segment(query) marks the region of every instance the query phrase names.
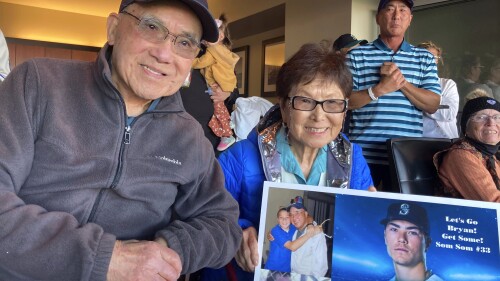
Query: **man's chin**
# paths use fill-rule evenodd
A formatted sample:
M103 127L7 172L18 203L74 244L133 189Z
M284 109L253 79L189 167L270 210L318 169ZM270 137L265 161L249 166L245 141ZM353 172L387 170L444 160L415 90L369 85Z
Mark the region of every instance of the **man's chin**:
M414 262L410 257L404 257L398 256L400 257L393 257L393 260L394 264L401 265L399 266L411 267L415 266L417 263L418 262Z

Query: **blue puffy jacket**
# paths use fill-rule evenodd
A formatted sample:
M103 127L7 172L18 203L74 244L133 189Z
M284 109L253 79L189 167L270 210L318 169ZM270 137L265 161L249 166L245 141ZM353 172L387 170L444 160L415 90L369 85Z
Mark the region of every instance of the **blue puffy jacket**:
M253 225L257 230L259 225L262 194L263 183L266 179L264 173L260 154L257 141L257 131L253 129L247 139L237 142L226 151L219 156L219 162L224 172L225 178L225 187L238 202L240 210L239 223L243 230Z

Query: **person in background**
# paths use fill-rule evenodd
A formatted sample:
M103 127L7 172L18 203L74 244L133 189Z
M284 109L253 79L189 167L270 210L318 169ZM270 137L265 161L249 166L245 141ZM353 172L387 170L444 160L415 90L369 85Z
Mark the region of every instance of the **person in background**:
M487 92L489 97L493 97L491 89L487 85L479 83L480 79L481 72L484 67L481 63L480 57L475 55L470 54L466 54L461 57L461 62L459 70L459 76L456 80L458 90L460 99L459 102L459 111L462 111L463 107L465 103L465 96L477 88L482 89Z
M413 17L412 11L413 5L413 0L380 0L376 16L376 21L380 28L380 35L375 41L351 50L347 55L347 63L353 75L353 92L349 101L349 107L352 111L349 136L352 141L359 144L362 148L369 165L375 185L385 191L396 191L392 184L389 170L386 140L391 138L404 137L422 137L423 133L422 112L432 113L436 112L439 106L441 91L437 74L437 67L434 57L427 51L409 44L404 37Z
M468 101L465 105L463 111L460 124L465 136L458 141L454 142L451 147L434 155L434 164L438 172L441 181L443 185L443 191L445 195L457 198L494 202L500 202L500 162L496 155L498 151L500 138L500 103L496 100L490 97L479 97Z
M428 250L431 245L430 228L427 212L423 207L413 202L400 202L393 203L388 207L386 217L379 222L385 227L384 232L384 240L387 248L387 252L393 262L395 274L396 275L388 281L408 280L423 281L443 281L440 277L427 268L426 261L426 255Z
M205 78L210 91L212 91L211 87L219 86L224 92L230 92L236 88L237 80L234 70L236 64L240 57L231 51L231 43L227 26L227 20L223 14L216 21L219 31L219 37L217 43L208 43L205 54L200 57L196 58L193 64L193 69L202 69L202 73ZM235 140L231 126L231 117L224 103L222 102L214 102L214 114L209 123L209 126L212 130L221 140L217 148L218 151L223 151L233 144Z
M198 69L191 69L189 86L181 87L180 91L183 105L187 113L194 117L202 127L205 136L210 142L213 150L216 156L220 153L216 148L220 142L220 138L216 136L208 125L214 114L214 108L213 104L216 102L224 102L225 104L230 100L234 93L237 97L237 91L232 93L222 91L219 86L211 88L213 94L207 95L208 89L205 79ZM203 52L203 46L201 52Z
M344 34L340 36L334 41L334 42L332 46L333 50L345 54L352 49L358 46L367 44L369 42L366 40L358 40L354 35L350 34Z
M37 58L18 65L0 85L0 144L2 148L0 157L0 280L177 280L181 274L193 272L205 266L221 267L234 256L241 239L241 229L237 223L238 204L223 187L223 174L211 148L196 120L185 112L178 91L185 80L199 51L201 40L216 41L218 37L217 27L205 0L122 0L118 13L111 13L107 19L107 41L95 62L87 62Z
M234 109L231 115L231 119L234 124L234 130L237 140L238 141L247 138L248 134L253 130L260 120L265 114L273 105L271 102L261 97L254 96L250 97L241 97L236 99Z
M333 44L332 47L333 50L340 53L345 54L352 49L358 46L367 44L369 42L366 40L358 40L354 35L350 34L343 34L336 39ZM351 116L352 114L351 110L347 110L345 119L343 125L342 129L342 133L347 134L349 133L349 128Z
M486 78L484 82L487 86L489 86L492 92L493 96L496 100L500 100L500 57L495 57L497 58L493 58L491 63L487 69L485 70L486 76Z
M9 56L9 52L6 40L1 30L0 31L0 82L4 80L9 73L10 71Z
M441 100L440 105L444 108L439 108L436 112L432 114L423 111L423 137L442 138L458 138L457 117L459 102L459 97L456 83L451 79L443 78L439 78L439 82L441 87ZM437 65L443 64L442 53L442 49L430 41L418 44L418 47L426 49L434 56Z
M470 100L480 97L490 97L488 92L481 88L475 88L465 96L465 103L466 103Z
M240 213L239 222L243 232L243 241L235 258L228 267L236 273L237 281L253 280L253 272L258 262L257 230L260 218L263 182L267 181L338 187L365 190L374 190L368 167L359 146L352 144L345 135L340 133L347 104L352 87L352 77L345 63L345 56L325 49L317 44L305 44L280 69L277 77L276 90L279 102L271 108L245 140L237 142L218 157L225 176L225 186L239 203ZM203 280L227 280L227 271L207 269Z

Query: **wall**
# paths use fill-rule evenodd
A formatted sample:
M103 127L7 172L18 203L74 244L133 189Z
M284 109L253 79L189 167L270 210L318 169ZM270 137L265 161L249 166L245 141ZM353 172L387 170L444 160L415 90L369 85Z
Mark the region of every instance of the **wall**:
M476 0L469 2L462 2L425 9L415 11L413 20L410 28L408 37L411 43L417 44L424 41L432 41L443 48L443 57L444 65L440 65L439 74L440 76L454 79L458 79L462 56L467 53L473 54L481 56L481 64L487 67L493 56L500 57L500 18L498 14L500 10L500 1L496 0ZM486 71L486 67L482 71Z
M432 40L443 48L448 55L460 55L466 52L470 52L480 54L487 53L499 55L500 51L500 1L496 0L477 0L475 1L460 3L429 9L418 10L414 12L414 16L409 32L409 38L411 42L416 44L423 41Z
M246 37L234 42L234 47L250 45L249 62L249 96L260 96L261 86L261 63L262 41L284 35L286 42L285 53L286 59L299 49L302 44L309 42L319 42L323 39L334 40L338 35L351 31L351 18L350 14L352 9L351 0L316 0L312 1L294 0L258 0L254 1L240 0L210 0L209 5L213 15L218 15L222 12L226 13L230 22L276 6L286 2L286 22L285 27ZM31 7L0 2L0 25L6 37L72 44L77 45L100 47L106 42L105 30L107 17L59 11L43 8Z
M75 45L62 44L54 43L50 43L20 39L9 39L7 43L9 51L9 60L11 69L27 60L28 59L36 57L43 57L78 60L89 61L94 61L97 57L99 48L93 47L83 47Z
M218 17L223 11L228 18L230 22L238 20L259 12L276 6L286 2L283 0L208 0L209 8L213 16ZM287 4L290 1L286 1Z
M375 16L377 9L378 5L378 1L374 0L352 0L352 10L351 29L350 33L356 36L360 40L364 39L370 42L376 39L378 35L378 27L375 20Z
M286 14L285 27L247 37L234 41L234 47L238 47L246 45L250 45L249 70L249 75L248 79L249 83L249 96L261 96L261 71L262 49L262 41L285 35L285 58L288 58L300 48L304 43L314 42L318 43L325 38L331 42L341 34L350 32L351 10L351 0L314 0L313 2L298 0L288 0L286 3ZM226 10L230 20L234 20L231 10ZM210 2L212 12L220 8ZM276 98L267 98L272 102L276 102ZM257 2L262 5L261 1L255 1ZM275 5L280 3L273 2Z
M233 47L237 48L242 46L249 45L249 62L248 85L248 90L249 96L260 96L261 86L261 69L262 47L262 41L272 38L283 36L285 32L285 27L258 34L253 36L249 36L233 42Z
M30 6L54 10L90 15L102 17L107 17L110 11L117 11L122 0L71 0L73 1L64 0L0 0L0 2L15 4L19 5Z
M104 17L86 15L75 13L70 13L47 9L6 3L0 1L0 26L5 36L6 37L71 44L87 46L102 47L106 41L106 18Z
M324 39L332 41L340 35L351 31L351 0L316 0L312 1L294 0L288 0L286 3L286 14L285 37L286 45L285 50L287 59L294 54L303 44L311 42L318 43Z

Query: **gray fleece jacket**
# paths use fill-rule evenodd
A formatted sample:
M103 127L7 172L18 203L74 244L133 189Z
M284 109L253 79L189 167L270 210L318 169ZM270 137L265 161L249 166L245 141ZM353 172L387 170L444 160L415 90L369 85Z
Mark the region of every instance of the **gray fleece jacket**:
M185 112L179 93L163 98L154 110L137 117L126 131L126 113L122 98L112 83L108 60L112 50L106 44L95 63L44 59L33 59L17 67L0 86L0 280L105 280L115 240L150 240L161 235L180 256L184 274L205 267L221 267L233 258L241 240L241 229L238 224L238 205L224 187L224 178L210 145L197 121Z

